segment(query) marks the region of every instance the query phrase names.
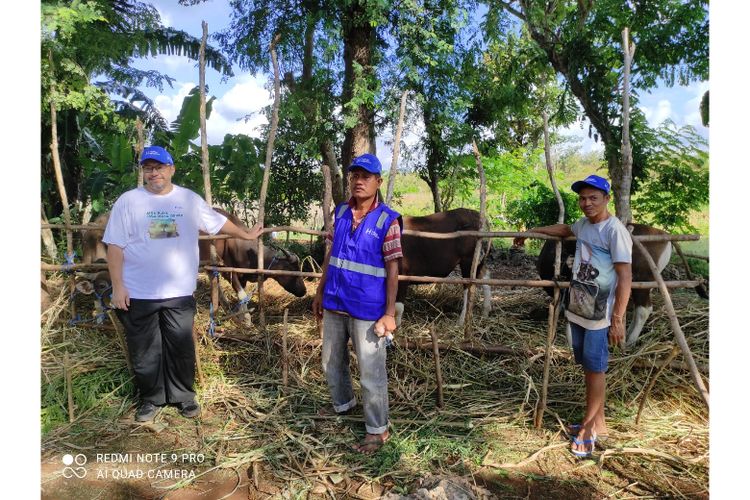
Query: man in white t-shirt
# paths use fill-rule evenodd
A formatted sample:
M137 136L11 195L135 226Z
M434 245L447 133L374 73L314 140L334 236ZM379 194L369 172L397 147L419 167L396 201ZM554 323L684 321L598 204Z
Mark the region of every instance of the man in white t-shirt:
M212 234L221 233L248 240L257 239L263 231L260 223L247 232L215 211L198 194L171 183L175 168L171 155L162 147L150 146L144 149L140 159L145 185L120 195L113 207L103 238L108 247L107 252L108 266L112 282L112 306L125 327L127 344L141 401L135 419L140 422L153 420L159 407L167 404L176 405L183 416L192 418L201 415L193 389L195 370L195 349L192 332L195 304L193 293L196 288L199 264L198 230Z
M591 174L584 180L575 182L570 188L579 195L578 203L585 216L572 225L562 224L533 228L528 231L563 237L577 236L577 243L566 315L570 323L575 361L583 366L586 389L586 410L581 424L570 425L570 433L573 438L570 452L579 457L589 457L593 451L597 436L608 435L604 414L605 391L606 387L605 373L608 367L608 345L622 345L625 335L625 312L630 295L632 278L632 240L629 232L619 219L609 213L607 206L610 199L610 185L604 178ZM523 244L523 238L518 238L515 243Z

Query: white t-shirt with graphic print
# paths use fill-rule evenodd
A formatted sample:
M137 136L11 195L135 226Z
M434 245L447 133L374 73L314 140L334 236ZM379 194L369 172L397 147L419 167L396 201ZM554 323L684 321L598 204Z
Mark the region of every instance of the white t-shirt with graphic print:
M212 210L205 200L189 189L174 185L169 193L162 195L154 194L142 187L131 190L120 196L114 205L103 238L103 242L121 247L124 253L123 272L123 283L132 299L165 299L191 295L196 288L199 263L198 230L215 235L227 221L226 217Z
M603 313L603 318L596 320L587 319L567 310L566 315L568 320L590 330L594 330L608 327L610 324L617 283L617 276L613 263L632 263L632 239L628 230L617 217L611 215L605 220L594 225L585 217L578 220L570 227L577 239L572 278L590 284L589 290L595 290L595 296L589 298L596 309ZM573 287L570 288L571 301L575 300Z

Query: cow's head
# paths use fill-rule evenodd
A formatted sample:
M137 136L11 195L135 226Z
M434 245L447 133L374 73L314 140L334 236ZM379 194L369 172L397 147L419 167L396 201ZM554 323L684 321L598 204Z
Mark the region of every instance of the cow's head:
M272 270L300 271L300 261L297 255L290 252L283 248L279 247L277 252L267 269ZM278 276L272 276L285 290L298 297L302 297L306 295L306 289L303 278L299 276Z

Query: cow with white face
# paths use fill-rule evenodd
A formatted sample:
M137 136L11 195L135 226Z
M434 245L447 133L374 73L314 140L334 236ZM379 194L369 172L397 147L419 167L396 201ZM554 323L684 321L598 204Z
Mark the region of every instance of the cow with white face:
M221 263L227 267L257 268L257 240L243 240L238 238L216 239L217 253ZM99 300L95 302L97 322L102 323L104 308L108 306L111 289L111 280L107 269L91 272L76 272L79 279L76 285L78 292L86 294L95 294ZM109 212L99 216L92 224L100 225L102 229L89 229L82 234L82 245L83 249L82 264L106 264L107 245L102 242L103 231L109 219ZM276 250L265 245L264 250L266 269L300 271L300 262L297 256L283 249ZM240 302L238 311L246 324L250 322L247 306L248 296L244 289L248 281L257 282L257 275L233 273L220 273L232 284ZM287 291L298 297L303 297L307 293L303 279L297 276L270 276ZM206 263L210 260L210 240L199 240L200 259ZM246 226L236 216L214 206L214 210L225 216L237 226L247 230Z

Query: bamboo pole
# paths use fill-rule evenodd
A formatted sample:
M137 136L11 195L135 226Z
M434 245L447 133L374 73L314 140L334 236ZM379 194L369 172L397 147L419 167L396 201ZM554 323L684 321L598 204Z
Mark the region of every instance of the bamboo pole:
M69 422L73 423L75 419L74 408L73 392L72 385L72 372L71 374L69 355L66 349L64 353L63 362L63 366L65 377L67 397L68 408Z
M432 341L433 358L435 363L435 374L437 390L437 407L442 409L444 406L443 387L443 383L439 350L439 346L437 336L435 332L434 326L429 329Z
M555 337L559 314L560 286L555 286L553 290L553 297L548 307L548 328L545 349L542 388L535 414L535 427L539 429L542 427L544 413L546 409L549 383L549 378L551 359L551 352ZM545 163L553 190L558 204L558 224L563 224L565 219L565 206L554 177L554 166L551 159L548 119L547 110L542 109L544 141ZM555 245L555 255L554 274L556 278L560 276L562 243L559 239Z
M141 188L144 184L144 180L143 171L140 167L140 157L145 147L144 134L143 124L139 116L136 119L136 132L137 136L136 153L136 166L138 173L137 186Z
M400 151L400 145L405 113L408 91L403 91L401 97L399 117L397 128L394 140L394 145L393 154L387 188L386 200L386 204L390 205L392 199L397 169L398 159Z
M472 139L472 146L478 171L480 182L480 228L486 228L486 182L485 173L482 165L481 156L476 143L476 139ZM474 282L469 285L467 292L467 301L465 314L464 331L464 337L465 341L470 341L472 337L472 323L474 299ZM476 275L480 257L482 244L482 238L476 240L470 275L470 279L476 279Z
M695 280L691 270L685 254L683 252L680 245L678 243L672 244L677 251L677 252L685 268L688 280ZM703 283L698 287L701 287L704 294L708 297L708 291Z
M449 233L441 233L404 229L402 234L434 239L452 239L464 237L503 238L515 238L520 237L547 240L557 240L561 238L540 233L512 231L457 231ZM632 235L631 238L644 242L683 241L699 241L701 236L697 234L682 235L678 234L660 234L656 235ZM262 228L263 233L290 231L321 236L325 235L325 231L291 226L274 226ZM48 224L42 224L41 228L82 230L91 229L103 229L104 226L93 224L84 225ZM201 235L198 239L230 239L230 235ZM575 236L562 238L563 241L576 241ZM697 258L707 259L707 257L694 256Z
M280 34L276 34L270 44L269 49L272 61L274 72L274 101L272 111L272 116L266 150L263 179L261 189L259 205L259 215L258 219L261 224L264 224L265 214L265 205L272 161L274 143L278 125L278 113L280 101L280 84L279 69L275 47L281 38ZM263 278L261 274L257 283L259 318L260 331L265 331L266 327L265 317L265 313L263 305ZM264 270L264 246L260 237L258 240L258 270Z
M50 109L51 131L51 142L50 147L55 175L56 181L62 204L65 223L67 226L71 226L71 219L68 200L63 178L62 173L61 163L59 155L59 147L57 135L57 114L55 101L56 95L56 86L53 79L51 86ZM73 235L71 229L66 229L66 260L72 263L74 258L73 247ZM72 297L75 291L75 276L70 276L68 280L69 291ZM75 302L71 299L70 304L70 310L71 318L75 318L76 314ZM49 57L50 67L54 70L52 55L50 50Z
M657 267L652 258L640 241L634 240L634 244L641 253L651 270L654 277L658 284L665 303L665 306L675 338L690 369L691 376L696 388L707 407L709 407L709 394L702 379L690 349L683 333L676 315L669 291ZM627 227L632 231L632 226Z
M289 359L287 342L288 330L288 308L285 308L283 318L282 341L282 383L285 389L289 388L288 387Z
M107 315L111 322L115 331L118 342L123 352L130 375L134 375L134 373L131 361L127 347L125 337L122 330L119 325L112 312L112 310L107 310Z
M669 366L680 351L679 345L675 344L672 348L670 352L656 372L652 376L645 388L641 399L635 421L636 426L639 424L643 409L650 393L655 384L657 379L664 370Z
M632 180L632 165L633 161L629 127L630 123L630 72L636 45L630 41L629 28L625 27L622 32L622 39L624 58L623 91L622 132L622 142L621 146L622 160L622 169L619 176L619 191L616 193L618 201L617 206L619 210L618 216L623 223L629 223L632 219L630 200L630 195Z
M202 20L202 37L199 52L199 89L200 93L199 100L200 133L201 139L201 162L205 196L205 200L209 206L213 206L210 176L210 164L208 148L206 122L206 103L205 70L206 63L205 56L205 52L208 30L208 24ZM213 315L217 315L219 308L219 278L217 273L211 273L210 278L210 286L211 308ZM218 258L215 241L211 239L210 246L210 260L212 265L218 264ZM214 317L210 318L212 329L214 325Z

